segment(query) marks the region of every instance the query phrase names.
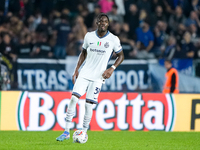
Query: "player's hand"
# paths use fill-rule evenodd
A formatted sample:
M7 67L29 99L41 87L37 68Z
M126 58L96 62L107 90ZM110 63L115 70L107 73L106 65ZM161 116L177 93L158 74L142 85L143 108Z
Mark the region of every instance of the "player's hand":
M72 81L74 85L77 78L79 73L78 70L75 70L74 75L73 73L72 80Z
M110 78L110 77L112 74L114 70L112 67L110 68L107 69L107 71L106 69L102 75L103 78L106 79Z

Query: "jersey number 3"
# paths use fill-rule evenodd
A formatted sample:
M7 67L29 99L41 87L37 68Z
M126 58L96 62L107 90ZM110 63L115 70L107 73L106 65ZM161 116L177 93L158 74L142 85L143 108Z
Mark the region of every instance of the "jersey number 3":
M98 94L100 92L100 88L96 87L94 94Z

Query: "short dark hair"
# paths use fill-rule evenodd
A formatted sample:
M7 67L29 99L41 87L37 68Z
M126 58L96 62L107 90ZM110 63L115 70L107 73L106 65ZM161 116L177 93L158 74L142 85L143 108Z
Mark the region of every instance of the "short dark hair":
M144 22L150 26L150 21L147 17L145 20L144 18Z
M68 16L64 14L62 14L60 18L64 20L68 20Z
M97 21L101 19L103 16L107 17L109 24L110 22L109 17L104 13L100 13L97 17Z
M163 61L166 62L171 63L172 65L172 60L168 58L167 58Z

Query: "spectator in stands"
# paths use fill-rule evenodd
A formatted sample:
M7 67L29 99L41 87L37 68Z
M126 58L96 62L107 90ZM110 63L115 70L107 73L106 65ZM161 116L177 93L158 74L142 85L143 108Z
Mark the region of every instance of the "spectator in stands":
M172 62L168 59L166 59L164 63L165 67L167 70L166 75L165 73L165 77L166 79L165 84L163 88L163 93L179 93L179 88L178 90L179 84L179 80L178 71L174 68L172 66Z
M167 42L167 46L164 52L163 53L163 57L167 59L171 59L170 60L175 57L174 56L176 49L177 45L176 44L176 38L174 36L170 36Z
M15 36L19 36L19 35L21 31L23 26L23 22L16 16L12 16L10 19L10 26L11 24L10 29L14 35Z
M27 27L23 24L22 27L21 32L20 32L18 37L17 35L17 41L19 41L19 38L24 37L26 37L24 36L31 33ZM18 44L18 43L17 42L17 44Z
M117 22L121 24L123 23L123 18L121 14L120 16L117 12L118 6L117 5L113 5L112 8L111 12L107 13L108 16L111 23L113 22Z
M36 28L42 21L42 15L40 11L36 11L35 16L34 14L35 20L33 21L37 24Z
M129 8L129 12L128 13L126 22L128 22L130 29L129 36L128 34L129 38L134 39L136 39L136 35L135 31L136 29L139 25L139 15L137 7L135 4L131 4Z
M197 34L197 26L196 28L195 24L191 24L189 27L189 30L191 34L191 41L195 46L197 42L200 41L200 36L199 38L200 35Z
M17 47L16 50L16 54L17 52L18 57L25 58L30 57L31 51L32 51L32 47L31 44L26 42L26 37L21 37L20 39L20 43Z
M110 25L110 31L116 35L119 36L121 34L121 30L122 26L119 22L111 22Z
M17 57L15 47L15 45L11 41L11 37L8 33L4 33L3 38L3 40L1 44L0 45L0 52L4 57L4 64L5 62L6 66L10 66L8 68L10 73L10 77L12 74L11 83L11 87L13 88L17 88L17 61L16 63Z
M182 10L183 9L179 6L177 6L175 10L175 14L171 14L169 20L169 26L173 33L174 32L177 30L179 24L184 24L186 20L186 18L183 13Z
M36 33L34 32L30 32L32 33L27 34L26 39L26 43L30 43L32 46L33 48L33 44L34 46L37 42L38 41L36 37Z
M1 44L0 45L0 53L8 59L14 62L16 62L17 56L15 52L13 43L11 42L11 38L9 34L7 33L6 32L3 36L3 40Z
M186 28L184 24L179 24L177 29L175 33L174 33L178 46L182 45L181 44L182 39L184 32L185 34Z
M72 56L78 56L80 52L79 48L77 51L77 47L75 43L76 43L76 39L74 35L72 34L74 33L70 33L68 36L68 40L67 51L67 55Z
M121 44L124 54L124 58L127 59L132 59L132 58L130 54L130 52L131 54L133 50L135 53L134 48L134 44L135 44L133 40L129 39L128 40L128 36L126 32L121 32L119 36L120 42L121 40Z
M53 10L50 15L49 17L49 21L53 27L54 27L60 23L61 21L61 13L57 10Z
M36 43L34 47L33 48L33 52L32 50L31 56L36 57L48 58L52 58L53 56L53 52L52 48L48 42L48 37L44 32L41 36L41 42Z
M192 2L192 7L194 11L198 14L200 14L200 1L198 0L192 0L191 4Z
M141 25L145 20L149 22L149 26L150 24L150 17L145 9L141 9L139 13L139 24Z
M74 43L76 46L76 54L79 55L79 53L80 53L82 49L82 45L84 37L87 32L87 28L85 24L84 23L83 17L79 16L77 16L75 20L75 24L72 29L72 33L75 39L75 43Z
M2 64L0 64L1 72L0 73L1 79L0 84L0 88L1 92L3 90L10 90L10 83L9 85L10 81L10 77L9 74L10 76L9 71L6 65ZM0 56L1 58L1 53Z
M79 4L78 7L78 15L82 16L84 19L86 18L89 13L88 8L87 9L86 5L82 4Z
M154 27L158 21L166 21L166 18L164 14L163 15L163 10L161 6L159 4L156 8L155 13L152 14L151 19L151 26Z
M199 29L200 25L200 21L198 17L198 16L195 11L191 11L190 14L189 18L185 21L185 26L188 27L192 24L195 24Z
M99 2L98 3L101 8L101 12L106 13L110 12L112 9L112 7L114 4L113 0L99 0Z
M43 37L41 36L43 33L49 36L51 34L52 28L49 23L48 21L48 17L44 16L43 15L41 22L37 27L35 31L36 31L37 35L37 37L40 41L40 37L41 38Z
M154 12L151 16L151 26L154 27L158 21L166 21L166 17L163 13L163 10L161 6L159 4L156 8L155 13Z
M136 58L153 58L154 56L148 52L153 48L154 42L154 36L151 30L150 29L149 24L147 20L145 20L142 24L142 26L138 28L137 27L136 33L137 37L136 46L136 52L137 50Z
M191 35L188 31L184 33L183 38L181 45L181 48L178 48L175 53L174 57L177 58L192 58L194 57L195 49L194 45L191 41Z
M151 2L148 0L138 0L137 3L138 8L139 10L144 9L147 13L151 13Z
M154 13L155 13L157 6L161 6L163 10L163 13L165 13L164 8L165 6L163 1L159 0L151 0L151 12Z
M89 13L87 17L85 19L85 23L88 29L90 30L92 28L93 24L93 22L96 22L94 21L96 16L101 12L100 10L100 6L98 5L96 5L94 9L94 12Z
M122 26L121 32L124 32L128 35L130 31L130 28L128 23L123 23ZM131 39L128 37L127 37L127 38Z
M66 56L66 49L68 37L68 35L71 31L71 28L68 22L68 17L65 15L61 15L61 23L60 23L55 27L54 31L54 35L56 38L56 44L54 48L54 54L56 58L65 58Z
M155 37L154 41L154 45L151 51L150 52L154 53L154 55L158 58L160 57L166 46L166 42L168 38L168 34L166 32L167 25L166 23L162 21L158 21L154 29L154 37Z
M138 0L124 0L125 14L124 18L125 20L130 17L128 17L129 15L130 7L133 3L134 4L136 5L136 1Z
M108 13L108 14L113 22L110 26L111 31L116 33L122 41L122 45L126 54L125 58L150 58L152 52L159 58L161 52L165 58L200 58L200 6L200 0L117 0L86 0L82 1L78 0L56 0L49 2L49 0L9 0L9 8L4 16L5 0L0 0L0 28L1 35L6 35L5 37L0 38L0 49L11 61L15 61L17 57L16 52L17 50L21 56L19 51L27 48L26 45L35 45L39 49L44 32L48 35L47 45L56 49L60 46L61 50L64 54L60 53L57 58L65 58L66 49L67 47L67 55L77 55L81 52L82 41L87 30L91 31L96 29L95 18L101 11ZM63 28L61 27L63 14L68 15L68 19L67 25ZM143 23L148 19L150 19L146 22L152 22L149 24L150 28L149 32L144 32ZM90 10L89 15L86 7L88 2L92 3L95 8ZM52 26L55 29L54 36L51 36L51 30ZM124 14L123 5L123 1L126 9L126 14ZM151 31L154 31L154 38L150 36ZM48 3L48 6L46 5L41 6L40 3ZM124 20L128 24L119 24ZM16 48L15 46L19 41L20 45ZM119 14L122 15L122 19L118 18ZM48 53L40 57L47 57ZM35 56L39 57L41 53L40 52ZM154 47L150 48L152 44L152 38ZM6 37L8 32L11 37ZM65 27L70 30L64 31ZM188 30L191 35L191 39L190 36L187 32ZM163 21L166 17L168 21ZM73 25L72 29L70 29L70 25ZM60 50L55 50L55 54ZM20 37L24 37L19 40L17 39ZM111 11L112 5L114 9ZM55 10L50 13L53 8ZM134 45L133 39L136 41ZM55 5L51 6L53 2ZM169 39L168 34L171 35ZM131 49L130 55L128 54ZM51 9L45 9L49 7ZM140 30L137 29L139 26ZM42 36L37 36L38 34ZM24 40L26 41L24 45Z
M30 32L34 32L38 25L39 23L40 25L41 20L40 22L36 20L36 18L32 15L31 14L27 20L27 26Z

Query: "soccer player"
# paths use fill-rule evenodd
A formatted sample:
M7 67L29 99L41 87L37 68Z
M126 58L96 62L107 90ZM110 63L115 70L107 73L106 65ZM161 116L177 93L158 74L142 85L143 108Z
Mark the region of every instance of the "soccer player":
M107 15L102 13L97 16L97 22L96 20L97 27L97 31L89 32L85 35L83 45L83 49L79 57L78 62L73 75L72 80L74 84L71 100L68 107L66 115L66 119L65 132L55 139L58 141L66 140L70 138L70 127L72 119L75 113L76 104L81 96L87 92L86 96L85 111L83 123L83 129L86 133L88 128L91 120L93 111L92 106L94 104L98 104L97 100L99 93L101 89L102 83L111 76L114 70L123 62L124 56L120 42L117 36L114 35L108 31L109 19ZM106 69L107 68L107 64L114 50L115 54L116 52L117 57L114 64L110 68ZM81 69L80 68L83 63L85 60L85 63Z

